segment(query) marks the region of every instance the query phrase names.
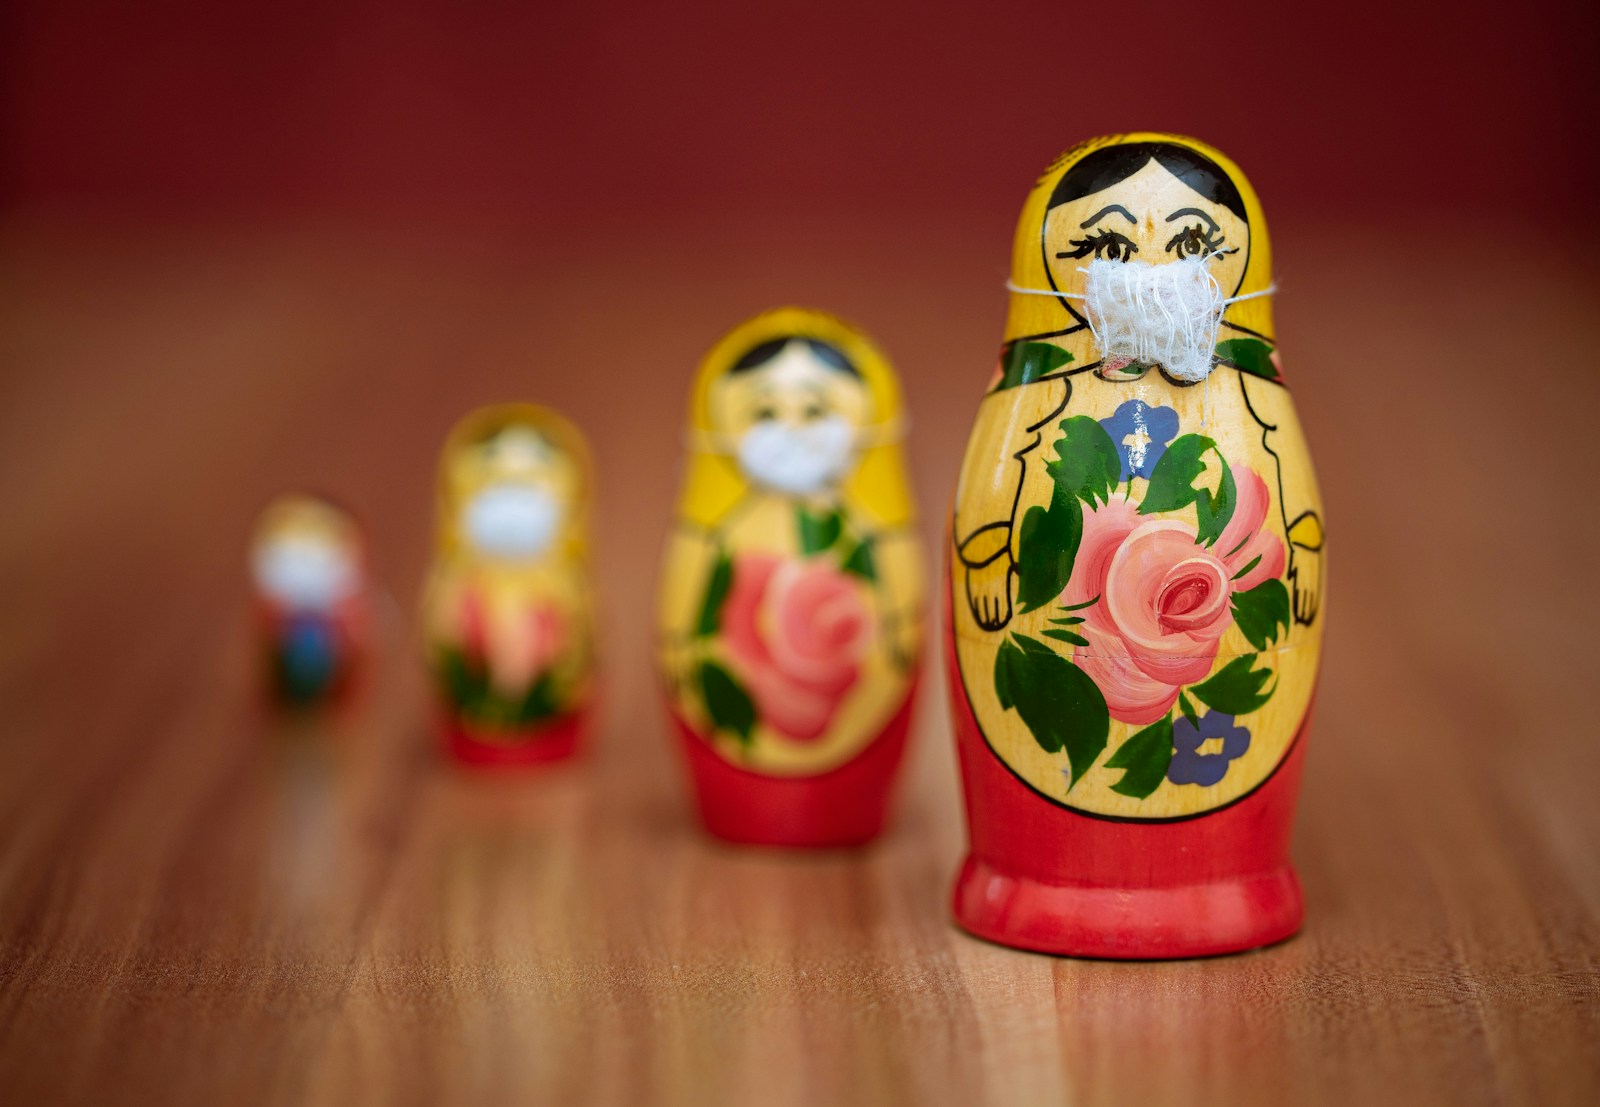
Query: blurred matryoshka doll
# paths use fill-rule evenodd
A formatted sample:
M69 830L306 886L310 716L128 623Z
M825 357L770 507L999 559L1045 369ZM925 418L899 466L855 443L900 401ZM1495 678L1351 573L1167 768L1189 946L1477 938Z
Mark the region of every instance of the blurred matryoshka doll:
M358 525L346 511L324 499L309 494L286 494L272 501L260 514L252 539L251 562L256 616L272 695L285 704L309 704L339 697L349 690L369 648L371 613L364 542Z
M453 754L463 761L486 764L513 764L560 759L575 752L589 711L593 673L593 616L586 547L591 474L588 449L574 426L551 410L531 404L506 404L479 410L464 418L449 434L439 463L437 549L423 600L422 622L440 694L444 735Z
M1261 209L1242 173L1216 150L1177 135L1135 134L1092 140L1065 153L1039 181L1025 204L1015 238L1009 310L1000 360L971 432L954 503L943 604L952 705L969 818L970 853L955 885L954 914L967 930L999 942L1055 953L1134 958L1184 957L1240 950L1282 939L1299 927L1303 901L1287 848L1319 664L1323 576L1321 504L1305 441L1275 348L1270 250Z
M691 395L689 453L676 522L666 550L659 596L659 652L668 703L708 830L730 841L789 846L831 846L863 843L879 834L908 729L922 642L923 571L901 451L903 423L898 384L885 358L861 332L822 312L790 308L763 313L736 328L713 348L702 365Z

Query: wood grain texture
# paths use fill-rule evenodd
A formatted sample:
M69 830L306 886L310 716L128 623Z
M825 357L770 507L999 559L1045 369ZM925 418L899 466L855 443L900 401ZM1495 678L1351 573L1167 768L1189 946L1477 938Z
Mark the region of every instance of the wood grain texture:
M1279 948L1214 961L1135 965L1048 959L974 942L947 923L946 897L963 832L942 687L928 679L898 817L876 849L798 857L717 847L694 829L652 681L649 632L655 561L671 508L685 390L699 355L735 319L798 296L857 320L885 345L907 382L914 475L930 539L936 538L971 415L994 363L1009 211L987 224L927 214L943 246L907 254L903 218L851 227L726 227L623 241L610 229L482 251L345 236L181 230L110 233L39 219L0 226L0 962L0 1099L8 1103L682 1103L1588 1104L1600 1100L1600 751L1592 708L1600 517L1590 499L1600 376L1595 280L1575 255L1531 250L1496 260L1493 297L1470 245L1414 226L1386 239L1357 228L1278 228L1280 338L1326 495L1332 555L1326 666L1295 848L1309 900L1307 930ZM597 445L601 497L596 522L607 706L593 756L579 767L529 778L460 772L435 755L412 612L428 548L432 463L446 427L468 405L531 398L570 412ZM259 710L244 594L244 547L252 514L272 492L306 483L342 495L367 517L379 577L396 598L368 695L336 718L291 723ZM1433 278L1399 286L1372 244L1403 238Z

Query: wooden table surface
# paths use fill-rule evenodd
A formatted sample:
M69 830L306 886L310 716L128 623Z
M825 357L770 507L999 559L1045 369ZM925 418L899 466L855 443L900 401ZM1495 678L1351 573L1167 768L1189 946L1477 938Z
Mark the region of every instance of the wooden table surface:
M881 339L908 383L916 480L928 532L935 535L1000 332L1009 211L985 220L931 212L914 220L940 248L906 248L903 218L832 224L566 230L478 247L316 229L115 230L36 215L0 225L0 1101L10 1104L670 1103L1589 1104L1600 1102L1600 700L1596 666L1600 337L1592 264L1553 245L1495 252L1458 228L1280 228L1280 340L1325 489L1333 561L1324 680L1296 838L1309 918L1301 936L1266 951L1200 962L1123 964L1051 959L982 944L950 926L945 899L964 833L941 678L931 665L897 817L874 849L838 855L786 855L712 845L695 828L653 689L648 646L655 561L674 491L684 392L700 353L742 315L792 298L840 310ZM412 612L427 552L434 454L449 423L470 405L508 397L544 400L573 414L598 446L597 574L603 585L606 715L588 761L544 776L475 775L444 764L433 748ZM339 717L294 724L258 710L243 588L245 531L267 495L306 483L347 497L368 519L381 582L395 599L370 695Z

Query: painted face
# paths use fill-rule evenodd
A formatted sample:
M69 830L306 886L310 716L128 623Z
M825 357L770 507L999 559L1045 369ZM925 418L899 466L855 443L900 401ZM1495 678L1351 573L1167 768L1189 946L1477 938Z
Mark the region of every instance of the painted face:
M728 374L718 382L712 398L712 419L718 436L737 444L735 453L746 476L762 486L791 496L818 493L849 473L854 463L860 432L868 417L869 400L865 386L856 374L831 362L827 355L803 340L790 340L775 356L757 367Z
M452 481L460 505L457 523L462 537L479 555L508 560L534 559L545 552L558 535L577 490L577 471L572 459L529 426L513 425L460 451L452 462Z
M1248 224L1222 204L1208 200L1152 158L1128 178L1094 193L1053 206L1045 217L1044 258L1054 285L1080 299L1080 311L1094 332L1101 359L1097 375L1112 380L1136 379L1154 365L1175 381L1194 383L1208 376L1227 297L1241 285L1248 257Z
M1249 254L1249 225L1222 204L1206 199L1153 159L1130 177L1102 190L1052 207L1045 217L1043 239L1045 262L1054 287L1064 292L1084 293L1085 270L1094 259L1155 264L1201 257L1226 296L1235 295L1242 281Z
M361 588L361 572L353 523L337 508L314 498L294 496L279 500L264 511L252 550L252 573L260 593L288 609L303 611L328 611Z

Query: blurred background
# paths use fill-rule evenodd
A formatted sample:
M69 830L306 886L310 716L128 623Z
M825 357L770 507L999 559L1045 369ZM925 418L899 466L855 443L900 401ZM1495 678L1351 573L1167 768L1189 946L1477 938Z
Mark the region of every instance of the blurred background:
M699 226L740 215L785 222L867 212L890 218L910 208L962 212L1002 237L1027 184L1058 150L1094 133L1150 127L1198 135L1227 151L1250 172L1272 215L1343 218L1512 213L1515 198L1539 198L1547 211L1589 197L1595 177L1594 5L1582 0L1414 5L1357 0L1323 4L1052 3L878 5L825 0L796 5L347 0L235 3L12 0L6 65L9 203L164 218L317 218L537 237L559 226L626 226L642 237L667 221ZM938 244L921 238L908 257L923 257Z

